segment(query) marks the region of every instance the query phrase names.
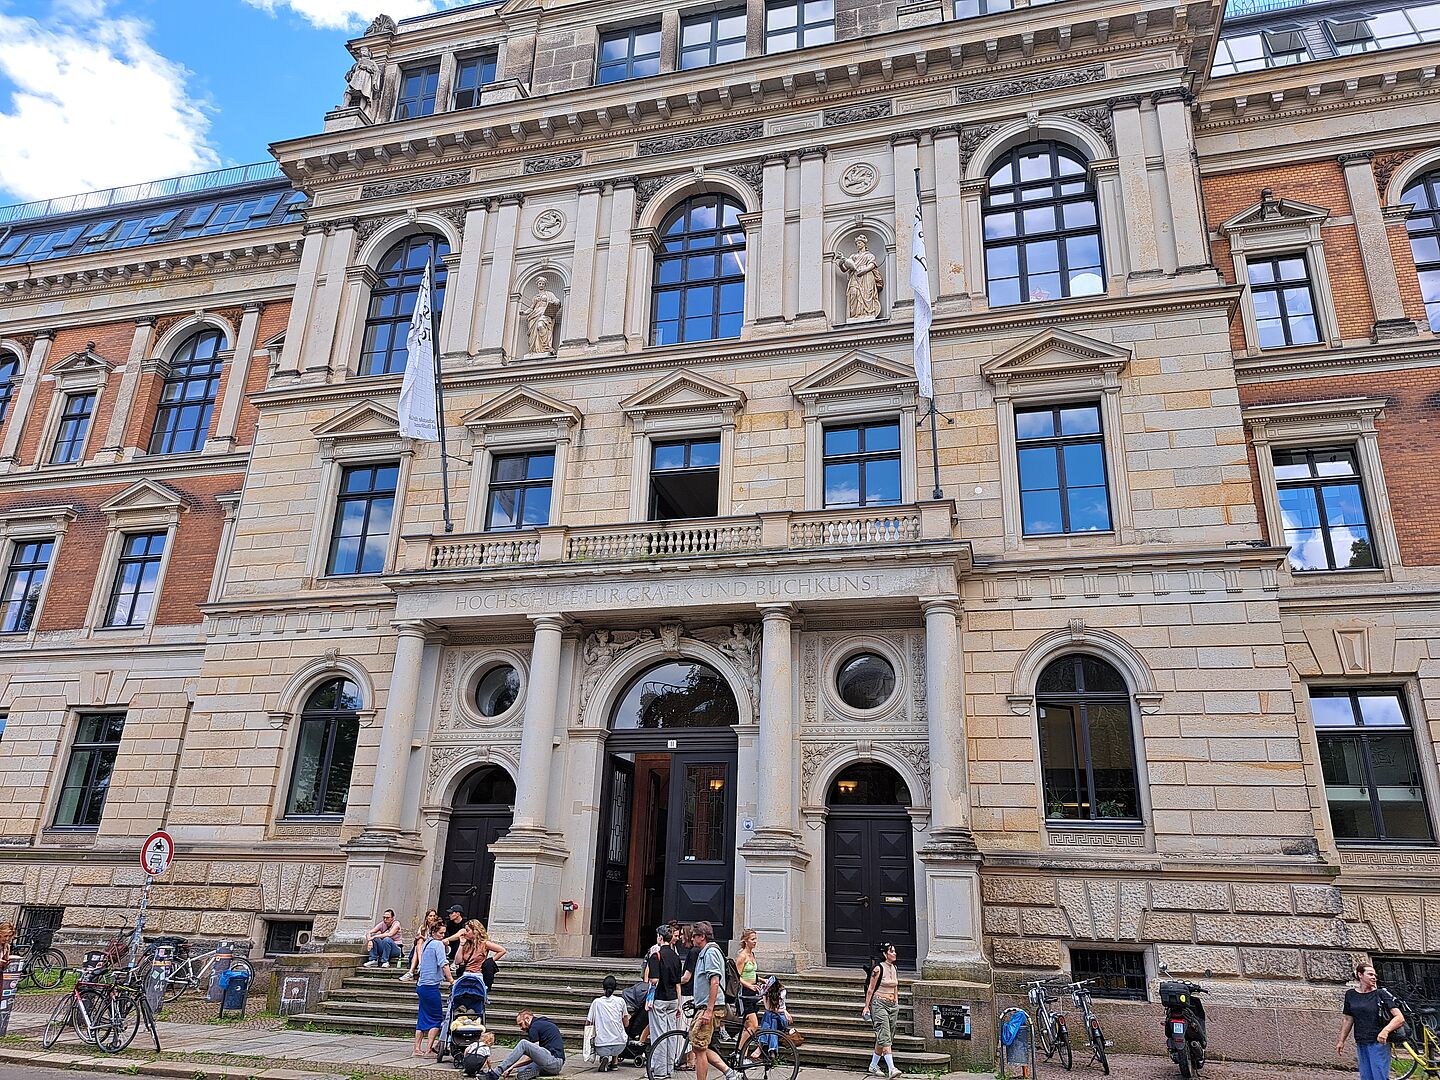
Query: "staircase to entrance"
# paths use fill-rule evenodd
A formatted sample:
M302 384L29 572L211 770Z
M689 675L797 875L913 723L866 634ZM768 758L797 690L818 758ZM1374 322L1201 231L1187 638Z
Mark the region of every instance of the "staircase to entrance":
M512 1017L524 1006L553 1019L561 1029L569 1053L578 1063L585 1016L605 974L613 974L624 988L637 978L639 962L587 959L502 964L486 1017L501 1045L508 1045L517 1034ZM800 1052L803 1064L865 1071L873 1045L873 1028L859 1017L863 1000L863 976L858 967L852 974L822 972L784 977L789 1009L806 1041ZM416 1001L413 984L400 981L398 969L358 968L310 1012L290 1017L290 1024L336 1031L409 1037L413 1035ZM914 1034L910 982L902 977L900 1023L894 1049L899 1068L949 1071L949 1057L924 1050L924 1040Z

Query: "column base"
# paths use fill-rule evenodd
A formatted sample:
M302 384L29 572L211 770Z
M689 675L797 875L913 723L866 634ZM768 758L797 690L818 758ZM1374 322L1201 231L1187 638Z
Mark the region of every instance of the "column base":
M1377 320L1372 327L1372 341L1377 344L1386 340L1410 338L1419 336L1420 329L1415 321L1401 318Z
M508 953L518 960L540 960L556 955L561 909L561 874L570 852L561 839L542 829L518 827L490 846L495 862L488 930L492 938L505 943Z
M804 897L803 880L811 855L802 848L798 835L781 830L762 829L738 849L745 863L745 912L736 912L735 938L739 936L740 924L755 929L757 936L757 960L766 971L795 972L816 966L817 961L804 946L799 909Z
M921 974L926 979L944 979L989 985L992 972L983 952L979 872L980 854L969 832L951 829L932 834L929 843L917 854L924 868L928 918L927 948Z
M403 925L414 926L423 912L426 899L419 869L426 855L426 849L415 835L367 833L345 845L347 862L336 930L330 941L337 944L362 942L385 908L392 908Z

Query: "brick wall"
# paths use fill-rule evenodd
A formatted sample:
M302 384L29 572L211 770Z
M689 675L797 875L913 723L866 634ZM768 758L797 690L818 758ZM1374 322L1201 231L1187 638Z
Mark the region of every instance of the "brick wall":
M99 447L114 409L119 371L126 361L134 334L134 322L128 322L66 329L58 332L49 350L45 370L49 371L66 358L86 349L88 343L94 342L94 352L115 366L108 379L91 422L87 453ZM47 462L51 447L38 445L56 393L54 382L42 382L38 385L19 448L20 463Z

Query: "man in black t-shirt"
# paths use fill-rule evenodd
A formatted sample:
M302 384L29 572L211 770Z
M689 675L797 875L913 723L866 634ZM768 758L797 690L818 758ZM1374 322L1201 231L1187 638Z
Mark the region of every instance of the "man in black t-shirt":
M1389 991L1379 988L1375 968L1368 964L1361 964L1355 969L1359 988L1346 991L1342 1012L1345 1017L1337 1046L1337 1055L1344 1055L1346 1042L1353 1028L1359 1070L1362 1080L1389 1080L1391 1073L1391 1047L1388 1040L1391 1034L1405 1022L1397 1001Z
M557 1026L549 1018L535 1015L532 1010L524 1009L517 1014L516 1025L527 1037L520 1040L498 1069L482 1074L483 1080L535 1080L539 1076L558 1076L564 1068L565 1052L562 1037Z
M669 924L657 926L656 935L659 948L648 969L656 988L650 1014L650 1036L652 1044L657 1044L663 1035L682 1026L679 998L684 971L684 963L673 943L674 931ZM674 1060L656 1060L652 1065L652 1073L657 1079L669 1076L675 1064ZM657 1046L657 1054L670 1050L668 1044L663 1050Z

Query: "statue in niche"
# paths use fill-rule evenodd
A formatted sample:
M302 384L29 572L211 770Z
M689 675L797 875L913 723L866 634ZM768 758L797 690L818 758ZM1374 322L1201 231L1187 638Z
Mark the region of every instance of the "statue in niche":
M882 269L875 255L869 251L867 235L860 234L855 239L856 249L852 256L839 258L839 267L848 275L847 298L847 321L853 321L877 319L881 316L881 295L884 286Z
M371 56L369 48L362 45L355 63L346 74L347 87L344 104L348 107L359 107L369 115L378 97L382 78L380 66Z
M560 299L548 290L548 278L543 276L537 279L536 291L529 305L526 315L528 342L528 352L532 355L546 355L554 352L555 327L561 308Z

